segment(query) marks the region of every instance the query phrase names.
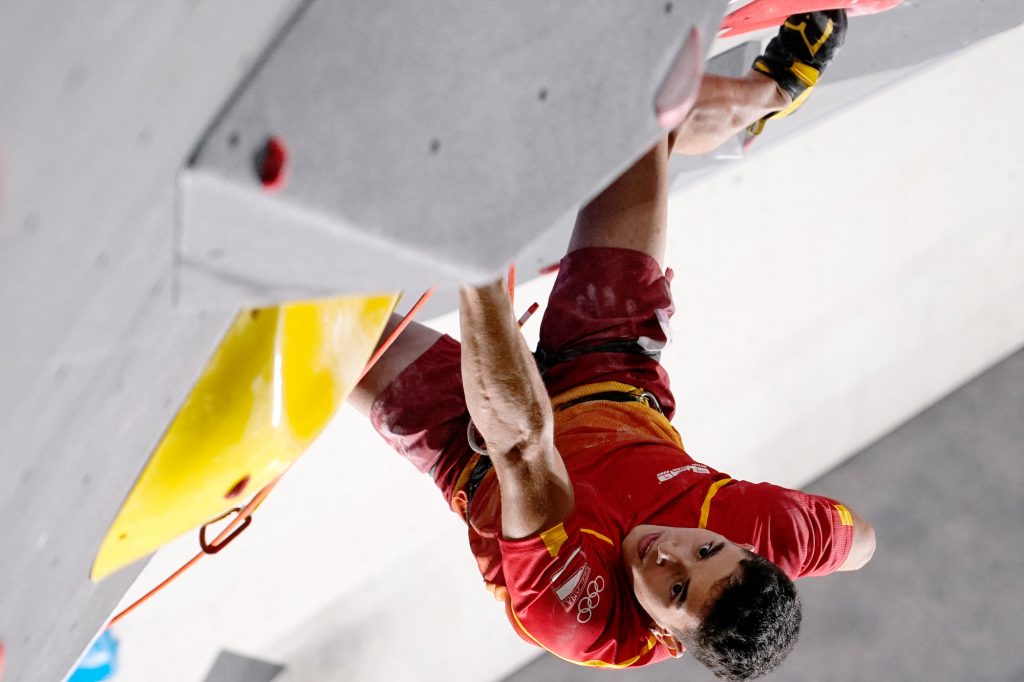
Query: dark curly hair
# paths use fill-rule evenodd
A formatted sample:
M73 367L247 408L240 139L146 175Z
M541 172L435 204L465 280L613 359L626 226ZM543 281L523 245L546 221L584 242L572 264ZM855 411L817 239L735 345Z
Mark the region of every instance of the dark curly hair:
M718 586L718 594L701 624L691 631L674 633L692 655L718 677L729 680L753 680L772 671L788 656L798 637L801 620L801 605L793 582L773 563L749 551L740 562L740 569Z

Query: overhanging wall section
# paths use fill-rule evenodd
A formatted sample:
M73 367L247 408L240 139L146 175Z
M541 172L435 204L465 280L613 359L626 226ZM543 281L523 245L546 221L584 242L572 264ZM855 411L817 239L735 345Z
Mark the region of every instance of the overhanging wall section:
M699 29L704 52L717 32L726 3L583 3L534 0L512 3L483 3L466 0L419 3L388 1L361 4L320 2L309 5L232 100L204 138L181 178L178 288L182 304L206 308L341 293L447 284L489 277L595 188L611 180L662 133L655 116L655 97L692 28ZM267 189L257 173L260 152L272 136L288 149L283 187Z

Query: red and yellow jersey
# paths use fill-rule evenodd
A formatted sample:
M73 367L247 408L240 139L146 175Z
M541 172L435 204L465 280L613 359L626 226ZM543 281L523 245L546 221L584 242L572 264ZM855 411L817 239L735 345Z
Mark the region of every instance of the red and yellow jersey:
M601 667L646 666L669 656L649 631L652 621L637 603L620 552L622 539L639 524L708 528L740 544L753 544L756 552L780 566L792 578L830 573L843 564L852 543L852 520L847 510L833 500L767 484L755 484L734 480L688 457L677 433L664 416L640 403L584 402L558 412L558 406L587 394L613 390L635 391L632 387L607 383L582 387L556 397L556 445L566 464L575 494L574 511L558 525L526 540L505 540L500 533L500 497L493 471L484 478L467 510L462 493L452 503L469 521L470 544L485 580L505 605L512 625L524 639L576 664Z

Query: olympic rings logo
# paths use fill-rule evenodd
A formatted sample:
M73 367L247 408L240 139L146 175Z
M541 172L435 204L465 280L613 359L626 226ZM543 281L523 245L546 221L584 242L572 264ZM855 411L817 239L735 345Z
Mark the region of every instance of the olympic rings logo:
M605 581L603 577L599 575L587 585L587 594L579 600L577 607L578 612L577 619L579 623L584 624L590 621L592 617L593 611L600 604L600 594L605 587Z

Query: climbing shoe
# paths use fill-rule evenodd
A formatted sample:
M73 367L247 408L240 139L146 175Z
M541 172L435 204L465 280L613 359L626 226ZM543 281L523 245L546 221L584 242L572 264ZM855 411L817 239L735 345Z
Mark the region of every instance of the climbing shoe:
M769 115L750 126L748 130L752 135L760 134L767 120L788 116L800 107L816 86L821 75L843 44L847 27L847 18L845 10L829 10L793 15L788 18L768 45L764 53L755 59L752 68L774 80L781 89L791 96L791 104L784 109Z

